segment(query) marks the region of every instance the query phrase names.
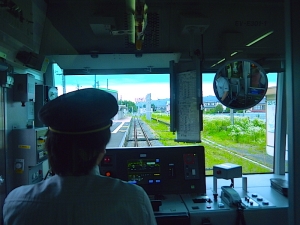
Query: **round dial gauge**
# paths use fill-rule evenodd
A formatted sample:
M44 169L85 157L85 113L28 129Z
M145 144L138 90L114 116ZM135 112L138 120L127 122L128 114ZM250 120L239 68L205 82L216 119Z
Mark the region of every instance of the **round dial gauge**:
M49 101L54 99L58 96L58 92L56 88L54 87L50 87L48 90L48 97Z

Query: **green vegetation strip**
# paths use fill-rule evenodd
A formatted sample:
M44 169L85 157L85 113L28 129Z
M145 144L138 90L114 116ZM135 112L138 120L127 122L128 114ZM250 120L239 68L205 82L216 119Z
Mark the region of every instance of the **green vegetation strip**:
M251 160L251 154L255 154L266 155L265 150L265 126L264 122L257 119L250 121L248 118L236 119L235 125L231 125L229 117L225 118L221 117L204 116L204 130L201 134L203 139L207 139L223 146L230 146L237 149L242 150L245 157L249 156ZM194 143L204 146L205 150L206 160L207 175L212 175L212 166L224 163L231 163L243 166L243 174L254 173L268 173L272 171L265 167L239 157L226 151L222 151L219 147L214 146L209 143ZM166 146L191 145L191 143L179 143L174 141L176 134L172 133L168 125L158 122L160 120L169 123L170 117L166 115L158 114L152 114L153 120L148 120L143 116L140 118L152 128L159 137L162 144ZM265 166L272 167L266 161ZM237 127L240 132L239 135L235 129ZM246 129L253 129L250 131L246 131Z

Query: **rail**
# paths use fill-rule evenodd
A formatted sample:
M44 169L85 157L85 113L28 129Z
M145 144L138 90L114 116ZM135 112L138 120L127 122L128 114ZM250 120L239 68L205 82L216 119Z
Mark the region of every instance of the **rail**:
M150 140L149 139L147 134L143 128L143 127L140 121L137 117L134 117L134 147L139 147L139 143L142 141L146 142L148 146L152 146L152 144Z

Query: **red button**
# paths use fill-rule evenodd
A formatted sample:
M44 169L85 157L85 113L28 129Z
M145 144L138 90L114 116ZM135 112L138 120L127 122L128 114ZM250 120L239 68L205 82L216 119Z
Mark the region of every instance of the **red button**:
M110 163L111 162L111 158L107 156L104 157L104 162L106 163Z

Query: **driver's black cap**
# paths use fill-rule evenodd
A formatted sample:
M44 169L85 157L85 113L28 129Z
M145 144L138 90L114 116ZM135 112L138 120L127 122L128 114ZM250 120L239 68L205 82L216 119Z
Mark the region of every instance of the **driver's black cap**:
M39 111L39 119L53 132L67 134L80 134L96 132L109 128L112 123L112 118L118 113L118 104L116 98L111 94L109 92L94 88L88 88L66 93L46 103Z

